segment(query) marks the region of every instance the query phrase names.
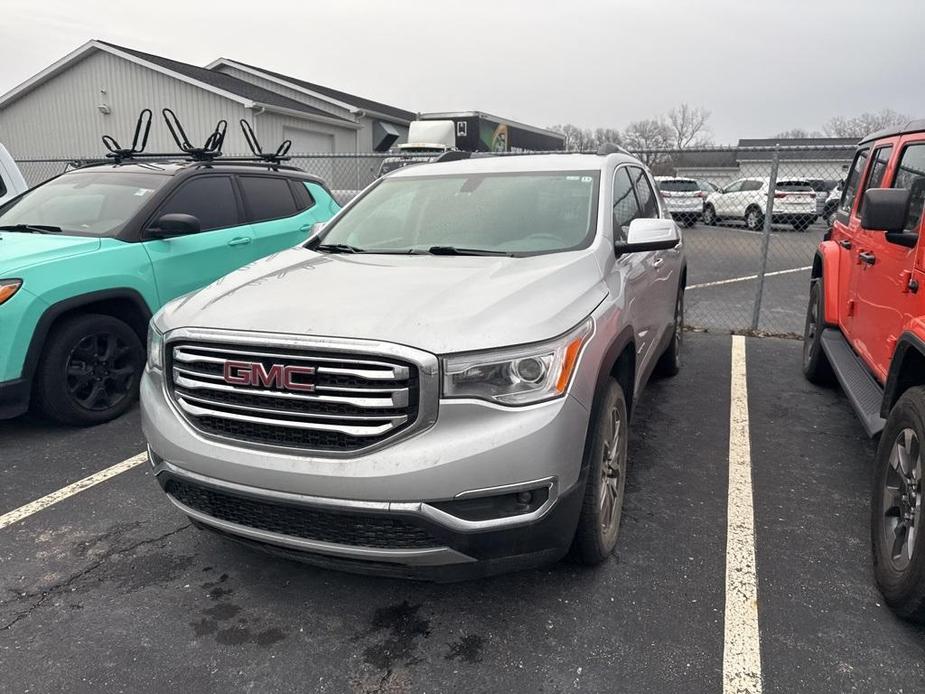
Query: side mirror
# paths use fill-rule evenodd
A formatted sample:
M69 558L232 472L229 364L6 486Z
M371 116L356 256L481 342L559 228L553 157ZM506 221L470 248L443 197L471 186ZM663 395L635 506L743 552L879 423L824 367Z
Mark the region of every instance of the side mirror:
M310 228L308 234L309 237L314 237L324 229L328 222L315 222Z
M676 224L672 220L662 219L643 218L632 220L628 229L626 242L615 243L615 250L618 255L629 253L671 249L676 247L680 241L680 235Z
M872 230L883 230L887 232L900 233L904 230L911 198L911 189L894 189L876 188L865 191L862 202L863 207L861 221L861 227Z
M192 215L180 213L171 213L160 216L147 231L148 235L153 238L167 238L192 234L197 233L201 230L201 225L199 219Z

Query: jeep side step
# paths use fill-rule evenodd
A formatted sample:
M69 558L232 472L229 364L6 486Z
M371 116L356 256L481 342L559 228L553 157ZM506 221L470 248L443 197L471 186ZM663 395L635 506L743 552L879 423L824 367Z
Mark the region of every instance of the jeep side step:
M850 346L839 329L827 328L822 332L821 341L822 347L842 387L869 437L873 437L882 431L886 421L879 415L883 398L883 390Z

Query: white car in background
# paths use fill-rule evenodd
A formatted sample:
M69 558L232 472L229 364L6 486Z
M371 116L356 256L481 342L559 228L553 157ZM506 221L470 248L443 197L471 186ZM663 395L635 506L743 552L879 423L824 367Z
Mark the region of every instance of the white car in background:
M676 222L686 227L692 226L702 215L705 194L702 189L700 182L694 179L678 177L656 176L655 179L658 187L665 201L667 209Z
M710 194L705 201L703 211L703 223L711 226L723 220L743 222L749 230L756 231L763 228L767 207L769 178L752 177L733 181L720 192ZM771 222L778 224L791 224L796 231L805 231L817 218L816 193L808 179L781 179L776 182Z

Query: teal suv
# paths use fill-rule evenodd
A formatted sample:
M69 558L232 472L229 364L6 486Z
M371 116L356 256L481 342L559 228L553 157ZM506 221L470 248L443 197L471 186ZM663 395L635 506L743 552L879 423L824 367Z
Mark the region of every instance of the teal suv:
M149 317L166 301L200 288L257 259L304 242L315 224L329 219L340 209L323 182L295 168L255 163L209 162L142 163L138 161L90 166L65 173L0 206L0 419L17 416L31 408L58 422L88 426L114 418L129 408L136 397L145 359L145 338Z

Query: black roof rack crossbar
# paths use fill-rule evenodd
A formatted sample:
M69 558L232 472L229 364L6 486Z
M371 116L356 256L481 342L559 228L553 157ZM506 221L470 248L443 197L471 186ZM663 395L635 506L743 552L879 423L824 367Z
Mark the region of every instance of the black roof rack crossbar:
M200 161L208 161L220 156L227 127L227 121L223 119L219 120L214 130L206 139L202 147L194 147L190 141L175 113L170 108L163 108L162 113L168 128L179 149L193 160Z
M256 159L264 161L272 164L291 159L286 156L291 147L292 143L291 139L286 139L280 144L275 153L263 152L262 148L250 124L247 120L242 118L240 121L241 128L246 142L253 153Z
M133 157L143 152L147 143L148 137L150 130L152 118L152 111L148 108L144 108L140 113L136 124L131 147L127 148L121 147L117 141L110 135L102 135L102 142L109 152L106 156L113 159L117 162Z

